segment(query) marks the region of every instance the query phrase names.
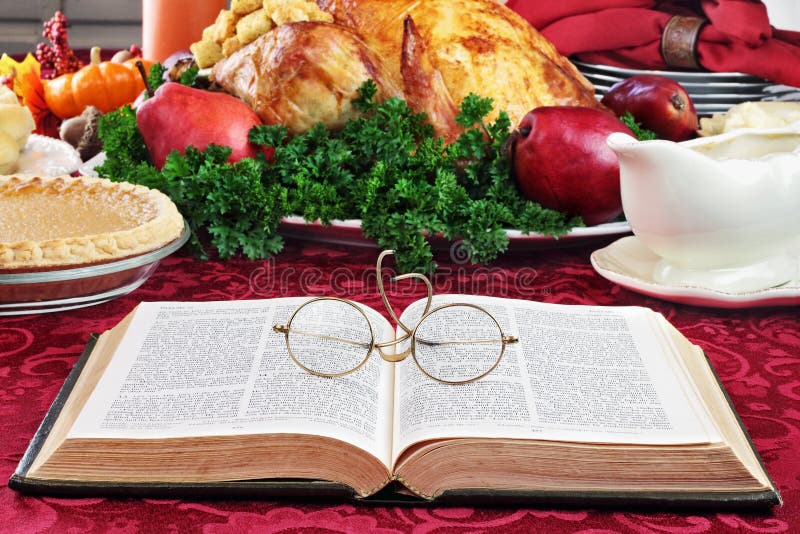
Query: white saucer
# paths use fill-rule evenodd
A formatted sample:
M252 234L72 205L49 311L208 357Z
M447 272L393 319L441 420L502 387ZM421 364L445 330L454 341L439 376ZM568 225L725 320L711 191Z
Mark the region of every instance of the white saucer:
M70 144L58 139L31 133L24 148L20 153L17 172L21 174L39 174L51 176L56 176L73 173L81 166L82 161L77 151Z
M661 258L644 246L636 236L629 236L620 239L607 246L592 253L591 262L595 270L605 278L635 292L673 302L701 306L707 306L723 308L743 308L773 306L800 306L800 272L791 281L778 287L751 291L731 292L698 287L689 287L660 284L654 280L654 271Z

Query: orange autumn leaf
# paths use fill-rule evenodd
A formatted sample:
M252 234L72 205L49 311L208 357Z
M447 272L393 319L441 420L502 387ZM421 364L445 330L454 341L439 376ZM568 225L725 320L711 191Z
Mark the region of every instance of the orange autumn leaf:
M40 77L40 65L33 55L28 53L22 62L18 62L8 55L4 53L0 59L0 77L6 78L9 82L9 88L17 94L18 98L22 99L22 84L21 79L26 73L33 72L36 74L37 78Z
M41 80L36 74L28 72L22 77L23 103L28 107L32 114L36 125L35 133L46 135L53 137L59 137L58 130L61 120L51 112L44 99L44 89L42 85Z
M44 90L40 76L40 65L32 55L28 54L22 62L17 62L5 53L0 59L0 76L11 77L12 89L24 105L28 107L32 114L36 125L35 133L58 138L58 128L61 120L51 112L44 99Z

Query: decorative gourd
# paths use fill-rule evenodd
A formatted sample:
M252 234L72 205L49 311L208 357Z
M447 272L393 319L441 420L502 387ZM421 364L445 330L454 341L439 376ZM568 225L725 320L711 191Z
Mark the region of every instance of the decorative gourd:
M65 74L51 80L42 80L45 101L53 114L62 119L80 115L87 106L91 105L106 113L134 101L145 88L143 80L135 63L141 60L148 71L152 63L138 58L129 59L122 62L108 61L101 61L99 48L95 47L91 51L90 56L91 62L76 72Z

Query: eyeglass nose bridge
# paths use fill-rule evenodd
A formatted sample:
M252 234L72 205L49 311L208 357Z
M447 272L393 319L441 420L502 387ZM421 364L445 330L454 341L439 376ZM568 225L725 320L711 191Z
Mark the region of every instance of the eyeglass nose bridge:
M396 346L406 339L402 338L400 339L383 343L376 343L374 346L383 360L391 363L395 363L403 361L412 353L412 349L410 347L401 352L387 353L382 348Z

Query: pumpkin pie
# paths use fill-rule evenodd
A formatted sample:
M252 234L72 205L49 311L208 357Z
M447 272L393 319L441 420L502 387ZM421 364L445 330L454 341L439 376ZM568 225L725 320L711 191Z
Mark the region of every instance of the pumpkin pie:
M98 178L62 176L12 175L0 177L0 272L23 272L78 267L110 262L155 250L178 238L184 229L184 221L173 202L161 192L138 185Z

